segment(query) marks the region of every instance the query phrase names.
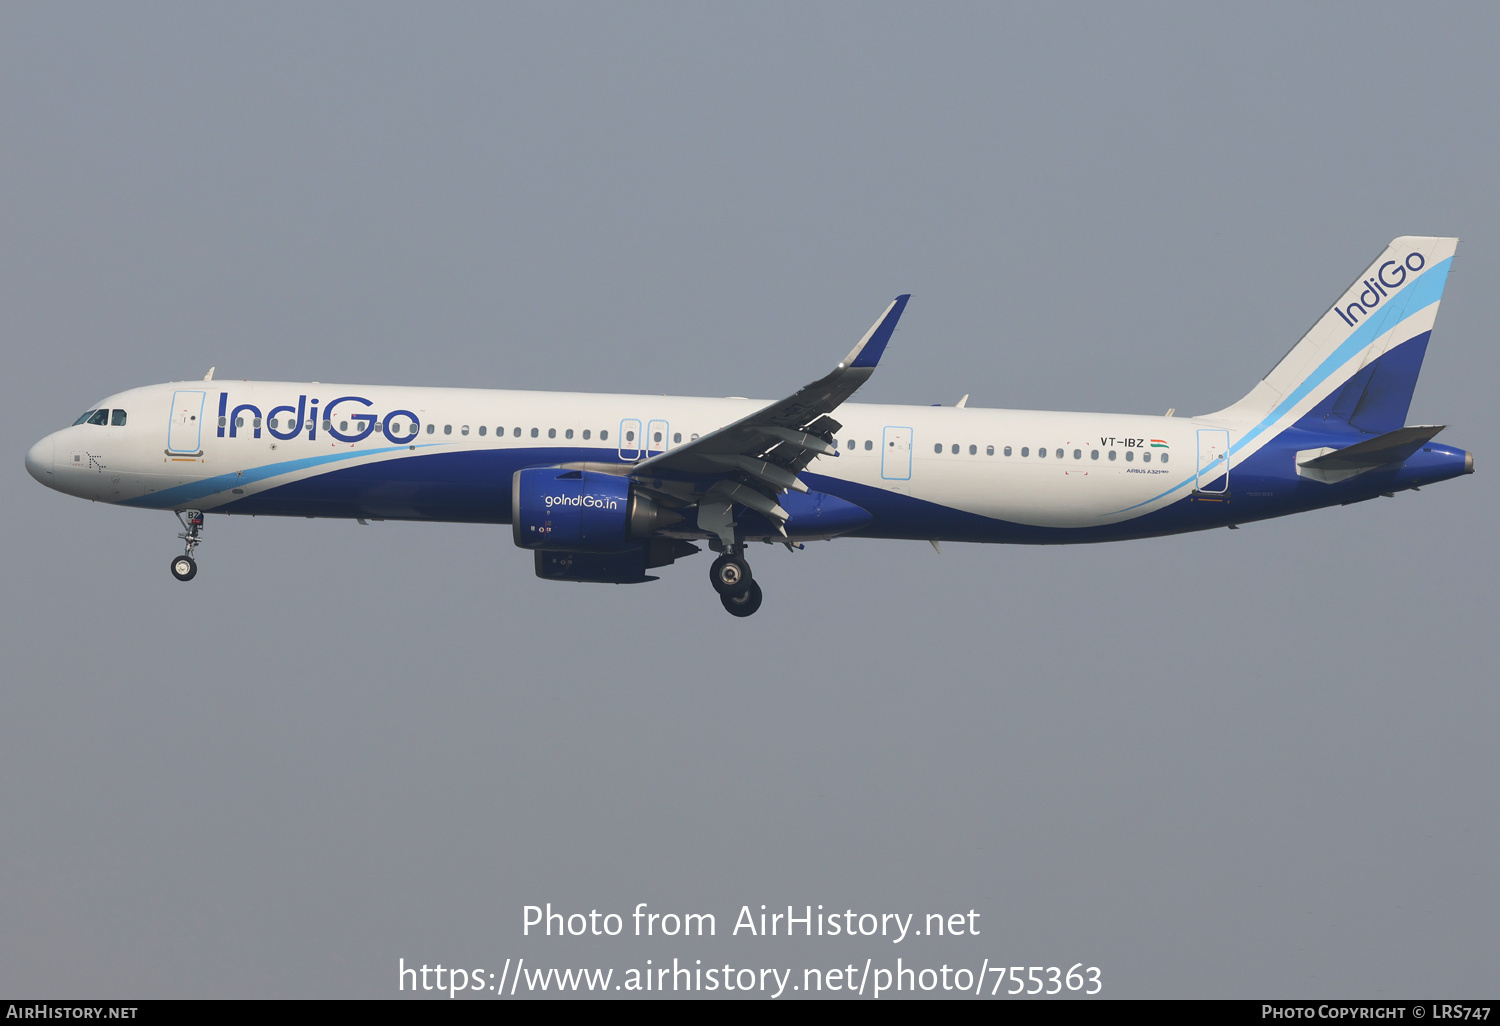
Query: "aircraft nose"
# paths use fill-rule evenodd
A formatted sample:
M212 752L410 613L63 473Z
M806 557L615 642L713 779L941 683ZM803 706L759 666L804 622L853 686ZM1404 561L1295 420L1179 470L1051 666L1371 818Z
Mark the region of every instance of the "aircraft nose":
M50 435L36 443L28 450L25 460L26 469L37 481L50 486L53 469L54 453L54 437Z

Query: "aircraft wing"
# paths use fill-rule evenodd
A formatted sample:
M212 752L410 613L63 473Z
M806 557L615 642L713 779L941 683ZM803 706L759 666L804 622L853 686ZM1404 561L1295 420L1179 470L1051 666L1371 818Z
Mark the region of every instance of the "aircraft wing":
M668 492L679 500L699 503L699 527L732 537L731 506L736 503L756 510L779 524L788 518L774 497L786 490L808 491L796 475L817 455L838 455L831 440L842 425L828 415L850 397L872 374L911 296L897 296L859 342L831 372L789 396L724 427L634 466L629 475L648 489L662 476L690 484L686 494L679 485Z

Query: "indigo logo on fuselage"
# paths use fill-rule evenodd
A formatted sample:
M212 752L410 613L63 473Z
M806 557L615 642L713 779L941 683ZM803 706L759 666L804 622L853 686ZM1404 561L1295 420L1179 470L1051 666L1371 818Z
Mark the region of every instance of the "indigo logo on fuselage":
M336 441L354 443L367 439L378 427L391 444L403 444L415 439L421 423L416 414L407 410L397 409L384 416L366 412L340 414L335 412L341 404L358 403L367 408L374 405L369 399L356 396L342 396L325 404L321 418L324 431ZM318 406L320 399L299 395L296 406L286 405L273 407L267 415L266 429L276 439L289 440L306 431L308 439L315 439L319 424ZM220 392L218 437L225 438L227 426L229 438L236 437L242 413L249 413L253 419L253 437L261 437L262 414L259 408L249 403L239 404L229 413L229 392ZM345 417L337 425L352 421L355 429L351 434L335 424L335 416Z
M1353 302L1336 304L1335 309L1347 325L1353 326L1407 281L1408 277L1420 271L1425 265L1425 259L1421 253L1413 252L1406 257L1404 262L1388 261L1382 264L1375 275L1357 284L1365 286Z

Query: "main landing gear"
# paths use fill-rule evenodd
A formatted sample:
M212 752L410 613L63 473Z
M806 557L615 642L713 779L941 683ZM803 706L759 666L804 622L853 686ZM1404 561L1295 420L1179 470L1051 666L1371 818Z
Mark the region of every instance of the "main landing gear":
M171 574L179 581L191 581L197 574L197 565L192 553L201 542L200 534L204 523L204 514L197 510L186 510L175 513L185 529L177 537L185 541L185 549L183 555L172 558L170 565Z
M710 569L710 580L727 612L737 617L748 617L759 609L763 597L761 588L752 578L750 567L744 558L742 547L736 546L733 550L717 557Z

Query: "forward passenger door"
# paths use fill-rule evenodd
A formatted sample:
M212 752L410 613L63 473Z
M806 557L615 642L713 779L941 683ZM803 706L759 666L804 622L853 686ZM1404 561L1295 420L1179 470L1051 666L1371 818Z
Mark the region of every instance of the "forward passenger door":
M198 456L201 452L200 445L203 407L206 393L199 390L178 390L173 395L167 445L168 453Z

